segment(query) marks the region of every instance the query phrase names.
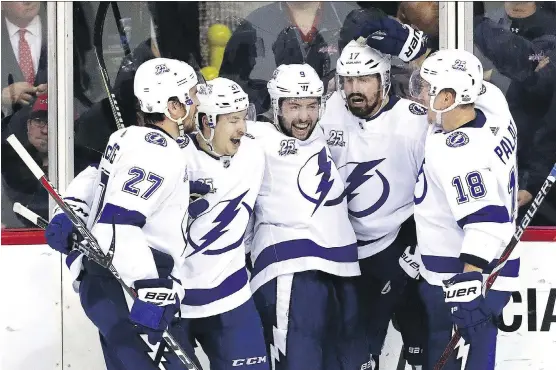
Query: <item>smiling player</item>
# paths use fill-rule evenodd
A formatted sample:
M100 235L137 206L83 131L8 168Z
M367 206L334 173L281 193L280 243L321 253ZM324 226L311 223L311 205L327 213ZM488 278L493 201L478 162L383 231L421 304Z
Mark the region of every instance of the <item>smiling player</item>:
M274 115L274 123L258 122L247 125L249 133L262 143L265 150L266 168L262 186L254 210L254 226L250 244L251 258L253 266L251 283L256 304L261 316L274 369L290 370L299 369L359 369L368 359L365 338L358 319L355 289L349 277L359 275L356 240L347 215L346 201L331 203L343 192L343 185L326 144L321 128L317 126L323 107L323 84L314 70L308 65L279 65L268 84Z

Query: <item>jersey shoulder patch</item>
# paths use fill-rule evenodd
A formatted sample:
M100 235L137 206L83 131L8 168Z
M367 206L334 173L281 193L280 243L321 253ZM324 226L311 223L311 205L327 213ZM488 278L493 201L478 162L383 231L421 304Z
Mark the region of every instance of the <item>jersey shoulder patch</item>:
M424 107L416 103L411 103L409 106L409 111L414 114L417 115L426 115L427 113L427 109Z
M160 133L156 132L150 132L146 134L145 138L146 142L165 147L167 146L167 141Z
M176 140L180 148L181 149L185 148L189 144L190 140L188 136L186 135L179 137Z
M486 87L484 83L481 87L481 89L479 93L479 97L480 96L486 93L487 88Z
M460 131L456 131L451 133L450 133L446 140L446 145L449 147L455 148L464 146L469 143L469 136L465 133Z

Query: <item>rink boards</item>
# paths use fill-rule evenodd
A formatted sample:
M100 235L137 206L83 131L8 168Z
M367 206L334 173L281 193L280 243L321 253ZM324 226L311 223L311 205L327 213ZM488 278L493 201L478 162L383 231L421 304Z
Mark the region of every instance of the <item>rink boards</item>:
M0 357L0 370L48 370L59 369L104 370L97 333L84 315L64 264L60 256L44 245L3 245L0 249L0 291L2 295L0 302L0 327L2 331ZM555 368L553 355L556 351L556 242L522 242L520 246L522 255L521 274L522 288L513 295L512 301L505 310L498 343L497 368L505 370L546 370ZM381 370L397 370L400 350L400 335L394 330L390 329L381 362ZM462 356L467 348L463 347L459 352Z

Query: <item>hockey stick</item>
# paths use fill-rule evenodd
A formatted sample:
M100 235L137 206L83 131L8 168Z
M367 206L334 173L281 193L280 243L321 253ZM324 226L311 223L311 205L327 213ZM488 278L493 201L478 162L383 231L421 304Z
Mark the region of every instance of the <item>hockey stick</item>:
M510 242L504 250L493 271L489 276L485 284L484 295L489 291L504 265L520 240L525 230L532 220L556 179L556 164L555 164L540 190L535 197L532 203L514 234ZM449 357L462 336L457 329L444 351L434 367L434 370L441 370L446 363Z
M103 56L103 51L102 38L104 23L108 9L110 5L110 2L100 2L97 12L94 25L94 32L93 41L96 58L103 82L103 86L107 94L112 112L114 117L117 128L121 129L125 127L119 106L117 102L116 97L112 92L109 78Z
M15 202L13 206L13 211L39 227L44 230L48 224L48 221L43 218L20 203L19 202Z
M113 234L112 242L107 253L104 254L96 239L86 227L84 223L64 201L53 185L49 182L44 173L32 158L16 137L12 134L7 139L8 142L49 194L56 202L61 209L68 217L74 226L83 237L83 242L76 244L78 250L91 260L103 267L107 268L121 285L125 292L134 300L137 296L136 292L130 287L126 285L112 263L115 249L115 234ZM163 337L169 348L173 351L188 370L199 370L171 334L166 329L163 333Z
M117 26L120 37L120 41L124 50L124 55L127 56L131 54L131 50L129 44L122 20L118 5L116 1L112 1L111 3L114 16Z

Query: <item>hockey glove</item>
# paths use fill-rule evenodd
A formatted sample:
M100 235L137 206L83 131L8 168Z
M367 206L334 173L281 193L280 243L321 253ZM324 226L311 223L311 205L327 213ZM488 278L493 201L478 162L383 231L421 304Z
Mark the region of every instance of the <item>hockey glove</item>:
M189 180L190 188L190 200L191 202L198 199L199 198L204 196L210 192L211 192L211 188L210 185L200 181L193 181Z
M408 246L403 253L399 260L399 263L402 268L407 274L407 275L413 279L419 279L420 256L417 250L417 246L415 245L413 246Z
M47 243L50 247L59 252L67 255L74 247L74 245L82 240L82 236L76 231L72 223L66 215L57 208L54 216L45 230L45 235ZM85 223L87 222L89 216L90 210L87 204L81 201L72 199L64 199L66 203L70 206L77 216Z
M188 209L191 220L196 218L208 209L209 205L208 201L202 198L211 191L210 185L204 183L199 181L190 181L190 203Z
M408 25L399 23L398 21L388 17L383 17L372 22L365 23L356 37L356 41L360 37L365 38L367 45L383 53L397 56L406 63L419 57L426 52L426 36L420 31L414 29Z
M473 338L493 319L493 313L486 304L482 291L483 278L481 273L476 271L457 274L449 280L444 281L444 294L445 300L450 308L453 323L455 324L464 340L468 343L472 343Z
M141 331L147 334L149 343L154 345L162 340L163 331L167 329L176 315L179 311L181 301L185 294L183 287L176 281L169 279L159 279L148 279L135 281L135 288L137 293L137 297L132 306L129 317L132 322L140 327Z

